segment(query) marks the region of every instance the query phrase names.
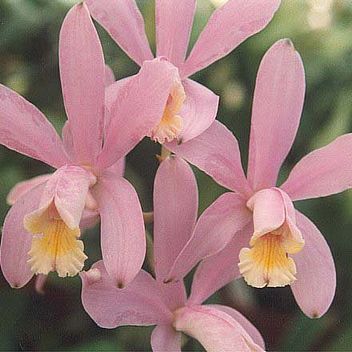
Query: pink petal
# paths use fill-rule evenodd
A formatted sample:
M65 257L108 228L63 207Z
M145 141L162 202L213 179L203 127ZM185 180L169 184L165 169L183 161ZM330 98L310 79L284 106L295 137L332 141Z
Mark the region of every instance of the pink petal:
M69 162L62 143L58 135L53 127L46 118L37 108L15 92L4 86L0 85L0 143L8 148L35 159L40 160L56 168L61 166Z
M141 66L145 60L150 60L154 57L149 46L147 37L144 28L144 20L134 0L85 0L91 14L98 23L105 28L105 29L116 42L135 62Z
M89 229L95 226L99 221L100 220L99 213L97 210L93 210L85 209L82 214L81 220L79 226L81 230L84 230Z
M170 325L158 325L153 331L151 337L151 344L153 352L181 352L181 337L182 337L181 333L175 331L175 329Z
M265 343L263 338L261 334L253 324L245 317L239 312L236 310L230 307L221 305L213 304L215 305L208 305L208 307L212 307L221 311L227 314L237 321L251 337L253 339L254 343L261 347L264 351L265 349Z
M176 157L170 157L161 163L155 178L154 189L154 245L155 267L157 278L163 281L171 268L173 263L191 236L196 222L198 207L198 190L196 180L192 170L186 162Z
M82 303L84 308L97 325L104 328L115 328L122 325L153 325L161 323L168 324L172 318L172 314L164 304L158 287L155 280L146 271L141 271L130 285L122 290L116 287L114 279L109 276L105 269L102 260L93 265L91 270L80 274L82 281Z
M5 219L2 233L1 244L1 267L5 278L12 287L19 288L27 284L33 275L27 262L29 258L28 253L31 247L32 235L25 230L23 226L23 222L24 216L37 208L45 185L40 185L29 191L12 206Z
M186 99L180 114L183 119L184 126L183 127L181 137L182 142L186 142L198 136L210 127L215 120L218 108L219 97L202 85L192 80L188 79L182 82L186 95Z
M186 54L188 46L194 15L196 8L196 0L180 0L176 1L172 0L156 0L156 30L157 52L157 56L164 56L176 66L183 64Z
M224 352L243 351L264 351L259 346L255 344L251 338L241 325L229 315L211 306L192 306L182 308L176 312L176 319L174 323L176 330L181 331L191 336L199 341L208 352L215 352L219 351Z
M106 170L114 174L119 177L123 177L125 172L126 162L125 158L122 158L119 160Z
M8 204L12 206L12 205L26 193L37 186L44 183L50 178L51 174L45 174L30 179L28 180L17 183L10 191L6 199Z
M107 87L114 83L115 81L115 77L114 73L111 68L107 65L105 65L105 87Z
M62 129L62 138L65 150L68 155L70 155L71 160L77 160L76 157L74 147L74 139L70 125L69 121L67 120L64 125Z
M35 281L35 289L38 294L44 294L45 292L44 288L47 281L48 276L43 274L40 274L36 276Z
M167 281L183 278L200 260L214 255L222 250L230 242L234 235L246 225L251 219L251 214L240 197L234 193L225 193L216 200L212 205L208 207L200 217L198 221L192 236L177 258L169 273Z
M183 280L180 281L168 283L166 284L161 281L158 281L163 297L163 301L168 307L171 311L175 311L178 308L185 305L187 300L187 294L185 286Z
M274 187L270 189L265 189L258 192L249 200L247 204L253 212L254 234L256 237L268 233L277 229L284 223L285 219L285 205L280 191Z
M351 171L352 165L352 134L346 134L338 138L326 146L310 153L301 160L292 170L287 181L280 187L294 200L298 200L325 196L341 192L352 187L352 175Z
M118 178L114 175L110 174L102 177L97 185L93 190L95 197L98 201L101 220L101 248L105 266L107 271L114 281L116 286L123 287L127 285L135 278L142 266L144 260L146 248L146 243L143 216L137 193L129 182L122 178Z
M167 147L177 155L185 159L212 177L218 183L223 186L246 196L252 194L242 168L240 153L237 141L233 135L224 125L215 120L212 125L204 132L197 137L185 143L178 145L175 143L168 144Z
M285 39L277 42L269 49L262 60L257 76L253 105L248 168L248 179L255 190L275 186L279 170L291 147L297 132L303 105L305 89L304 69L300 56L295 50L290 40Z
M105 67L103 53L99 38L89 14L86 4L82 3L73 7L66 16L61 29L59 46L60 72L64 101L67 115L70 122L70 127L73 137L74 149L77 157L81 163L93 163L101 148L103 135L105 84L104 80L105 74Z
M134 76L121 86L120 85L115 98L115 103L111 109L111 120L104 145L104 149L99 157L98 166L102 168L108 167L124 156L145 136L150 132L155 125L159 122L164 110L171 88L178 76L178 71L173 65L164 60L155 59L144 63L138 75ZM115 84L108 89L112 88Z
M236 47L249 37L262 30L269 23L280 4L279 0L231 0L214 12L200 36L181 71L183 77L189 76L202 69L230 53Z
M193 304L200 304L221 288L227 284L241 276L238 266L239 260L238 261L239 255L241 249L248 246L249 240L253 233L253 227L251 223L238 232L224 249L215 255L205 259L199 265L193 278L192 289L190 297L188 301Z
M83 168L76 166L64 166L56 171L46 182L37 212L41 212L49 206L52 201L54 201L56 208L64 222L72 229L77 228L79 225L85 205L87 195L91 180L91 175Z
M335 294L336 284L336 275L334 261L329 247L321 233L313 223L305 216L298 212L296 214L298 227L301 231L305 241L305 245L302 251L293 256L297 269L297 279L291 287L296 300L303 312L309 317L314 318L318 318L325 314L332 302Z

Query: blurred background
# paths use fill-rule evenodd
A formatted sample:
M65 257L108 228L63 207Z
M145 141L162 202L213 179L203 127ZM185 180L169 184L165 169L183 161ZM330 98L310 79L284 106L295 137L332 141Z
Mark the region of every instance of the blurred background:
M284 37L291 38L302 57L306 68L307 90L303 116L295 144L281 172L283 180L293 165L306 153L331 141L337 136L352 130L352 0L283 0L281 7L271 24L262 32L246 41L230 55L193 77L221 96L218 118L238 136L246 165L251 105L256 73L261 57L274 41ZM298 203L297 207L312 219L328 240L336 262L338 282L336 297L329 312L320 320L311 320L305 317L296 304L289 288L277 289L255 289L247 287L241 279L225 288L209 300L234 306L247 315L263 334L269 350L296 351L328 350L333 351L352 351L352 191L335 196ZM101 351L150 350L150 328L125 327L114 330L99 329L83 310L80 300L80 281L78 277L60 280L54 274L50 275L43 294L36 293L33 282L19 290L11 289L0 273L0 350L24 350ZM23 95L45 113L60 132L65 120L58 70L58 36L61 23L68 9L78 1L62 0L0 0L0 82ZM157 166L155 155L159 153L159 147L146 139L127 157L126 177L136 186L145 211L152 211L152 196L153 180ZM18 182L49 171L47 166L19 155L0 146L0 218L2 222L9 208L6 202L6 194ZM106 61L113 69L118 79L136 73L138 68L117 46L98 25L103 44ZM201 212L224 191L208 177L195 169L199 185ZM215 7L225 1L219 0L198 0L198 8L191 40L192 45ZM100 257L99 242L99 231L97 227L85 233L85 241L89 259L86 263L86 269ZM141 0L139 4L146 21L146 27L151 44L155 48L154 11L154 0ZM201 347L192 339L185 341L184 351L202 351Z

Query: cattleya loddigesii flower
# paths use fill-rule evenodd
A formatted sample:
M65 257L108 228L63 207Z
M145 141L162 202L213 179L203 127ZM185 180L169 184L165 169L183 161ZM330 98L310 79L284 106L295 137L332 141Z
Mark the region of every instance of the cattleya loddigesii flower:
M203 135L189 142L173 148L178 154L210 175L220 184L233 191L222 195L202 214L193 235L176 260L166 281L183 277L196 263L205 258L197 271L208 272L208 285L220 286L242 275L249 285L260 288L265 286L274 287L290 285L297 302L306 315L318 318L326 312L334 297L336 282L334 262L329 248L324 238L314 224L305 216L294 208L293 201L330 195L350 188L352 183L351 164L352 134L343 135L324 147L308 154L294 167L287 179L280 187L275 187L279 170L291 147L297 131L303 106L305 87L304 71L301 59L289 40L281 40L274 44L263 58L258 72L254 97L250 138L248 170L246 178L242 168L238 144L231 132L217 121ZM197 153L197 145L202 146L203 154Z
M157 172L154 185L154 245L155 279L143 269L125 289L118 289L107 272L102 261L95 263L90 271L81 273L82 283L82 302L85 309L95 322L103 328L114 328L124 325L156 325L151 337L151 344L154 352L172 352L181 351L181 331L199 341L207 351L222 351L226 352L241 351L263 351L264 343L260 333L246 318L237 311L229 307L220 305L202 305L204 292L210 295L216 291L206 283L207 272L203 272L203 277L198 275L194 279L191 296L187 300L184 282L169 284L162 283L175 259L191 235L196 223L198 206L198 193L196 181L193 172L186 162L181 159L172 156L162 162Z
M173 67L164 60L146 61L137 75L122 87L116 86L116 100L109 110L105 108L105 81L110 81L105 76L111 76L111 72L106 71L101 44L85 4L78 4L71 9L64 21L61 29L59 47L61 81L65 107L68 119L63 131L63 141L41 112L18 94L3 86L0 87L0 143L27 156L40 160L57 169L52 175L45 175L17 186L9 196L9 202L14 203L5 220L1 245L2 270L7 281L14 287L20 287L26 284L34 274L46 274L55 270L59 276L73 276L82 270L86 258L82 241L78 239L82 228L99 215L101 220L101 246L106 268L119 286L127 285L140 270L145 256L145 235L142 210L135 190L122 176L123 158L145 135L155 124L163 110L168 97L168 91L173 84L177 73Z
M280 0L230 0L223 6L215 11L187 58L186 57L192 25L196 7L196 0L155 0L156 20L156 56L165 58L173 65L178 68L179 77L170 90L167 103L158 121L148 134L151 139L162 144L175 140L179 143L188 141L204 132L212 123L215 119L218 105L218 97L208 89L192 80L188 77L213 63L229 53L246 39L263 29L270 21L280 4ZM142 65L145 60L151 60L153 57L144 28L144 22L135 0L85 0L92 15L107 31L116 42L138 65ZM114 97L113 92L109 92L108 96Z

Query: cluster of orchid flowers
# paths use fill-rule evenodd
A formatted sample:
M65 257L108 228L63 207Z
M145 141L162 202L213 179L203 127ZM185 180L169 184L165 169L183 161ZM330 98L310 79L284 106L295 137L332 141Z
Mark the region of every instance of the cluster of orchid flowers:
M40 282L53 270L61 277L80 275L82 282L82 300L85 310L100 327L113 328L123 325L156 325L151 338L153 351L181 351L181 332L196 338L207 351L262 351L265 347L261 335L245 317L231 307L201 304L219 289L235 279L242 277L249 285L257 288L290 286L300 308L309 317L320 317L327 311L333 299L336 285L334 262L328 245L314 223L294 208L293 201L330 195L352 187L352 134L343 135L328 145L305 156L294 168L282 186L276 186L279 170L291 147L297 131L303 106L305 87L304 68L300 57L289 39L278 40L266 53L259 67L254 94L247 173L243 171L237 139L225 126L216 120L219 99L213 92L188 77L229 53L243 41L261 30L269 23L280 4L280 0L230 0L214 12L187 58L186 54L197 0L156 0L156 28L157 50L154 58L144 31L144 21L134 0L87 0L71 8L62 25L59 44L60 74L67 119L60 138L53 127L38 109L9 88L0 85L0 143L8 148L45 163L56 169L54 173L39 176L16 185L7 196L10 208L4 223L1 242L1 266L4 276L12 287L20 288L27 284L35 274ZM161 145L160 163L154 182L153 232L154 276L142 269L146 253L146 240L143 214L137 193L124 177L124 157L146 136ZM103 51L91 16L102 25L119 45L141 68L135 76L116 81L112 72L104 63ZM188 162L197 167L230 191L223 194L198 217L198 188L193 172ZM99 220L101 224L101 244L102 260L94 264L90 270L83 271L86 256L81 234L84 229L94 226ZM190 294L188 298L183 279L197 264Z

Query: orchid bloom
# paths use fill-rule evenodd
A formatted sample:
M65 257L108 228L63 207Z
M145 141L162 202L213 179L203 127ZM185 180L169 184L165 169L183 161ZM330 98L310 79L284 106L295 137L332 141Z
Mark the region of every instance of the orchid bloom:
M205 87L188 78L190 76L225 56L249 37L260 31L269 23L280 4L280 0L231 0L214 12L190 54L186 57L192 25L196 7L196 0L156 0L156 56L165 58L178 69L179 77L168 93L169 97L164 109L158 121L148 134L152 140L161 144L175 140L179 143L188 141L204 132L212 123L215 119L218 106L218 98L215 94ZM145 60L151 60L153 56L145 33L143 18L134 0L85 0L92 15L107 31L116 42L138 65L142 65Z
M82 215L84 211L92 213L93 219L99 213L101 221L101 248L107 270L119 286L127 285L138 273L144 260L146 244L142 210L135 189L120 176L124 157L145 135L156 122L168 98L167 92L173 84L177 71L164 60L146 61L138 74L116 93L116 100L109 110L105 108L105 77L112 73L106 72L101 44L85 4L78 4L69 11L61 27L59 47L61 81L65 107L68 119L63 131L62 141L52 126L39 110L19 95L4 86L0 86L0 144L30 157L43 161L56 169L54 173L18 186L13 191L9 200L14 203L5 220L1 244L2 272L12 287L22 287L36 274L46 274L55 270L59 276L73 276L82 270L86 257L80 236Z
M98 262L87 272L81 272L82 284L82 300L84 308L96 323L103 328L114 328L124 325L156 325L151 337L151 344L154 352L172 352L181 351L181 331L195 338L204 346L207 351L262 351L264 347L263 339L255 327L243 316L235 310L229 307L218 305L202 305L205 290L209 296L216 291L206 283L207 272L202 278L195 278L191 296L187 301L185 287L182 281L172 284L164 284L163 281L177 255L190 237L196 223L198 204L198 193L196 181L193 172L186 162L176 157L170 157L163 161L157 172L154 187L154 251L156 280L147 272L142 270L126 289L119 290L104 266L103 261ZM197 284L203 279L204 286Z
M330 195L351 188L352 182L352 134L343 135L324 147L308 154L294 167L286 181L279 187L275 187L279 170L291 147L297 131L303 106L305 90L304 68L300 57L289 40L280 40L271 47L262 60L257 77L253 106L247 178L243 172L238 144L233 134L217 121L202 136L180 146L174 145L172 150L213 177L218 183L232 191L222 195L201 215L193 235L176 260L166 281L184 277L196 263L205 258L198 270L212 272L208 277L209 284L220 286L242 275L249 285L259 288L264 286L273 287L290 285L297 302L305 314L311 317L319 317L327 311L333 299L336 286L336 276L333 258L325 239L309 219L294 208L293 201ZM204 152L198 153L199 147Z

